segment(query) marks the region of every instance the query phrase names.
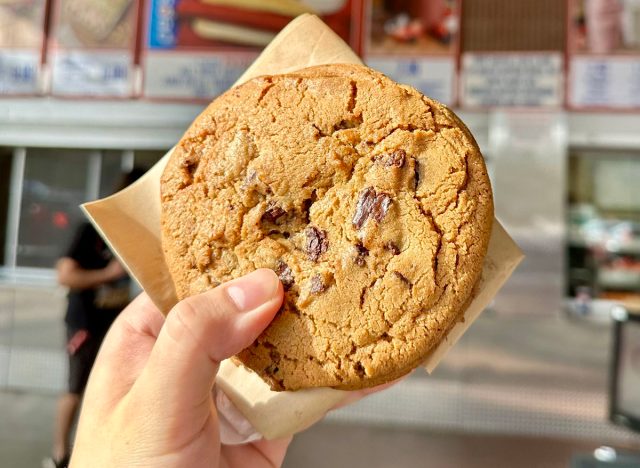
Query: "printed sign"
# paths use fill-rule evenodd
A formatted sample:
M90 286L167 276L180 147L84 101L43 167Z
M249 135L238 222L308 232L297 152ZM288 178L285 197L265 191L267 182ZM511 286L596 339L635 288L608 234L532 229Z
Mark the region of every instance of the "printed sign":
M0 95L23 94L35 94L40 92L41 55L44 42L44 32L45 0L13 0L6 2L0 1Z
M569 80L568 105L573 108L636 109L640 108L640 0L570 0L570 26L568 30L569 70Z
M139 0L61 0L55 4L52 22L52 34L50 40L49 62L52 70L52 94L69 96L126 97L134 95L134 56L137 33Z
M220 94L230 88L257 56L257 53L229 54L210 54L193 52L173 53L156 53L147 55L145 66L147 70L153 70L153 73L146 73L144 87L146 96L154 98L181 98L185 99L198 98L207 99Z
M24 50L2 50L0 53L0 95L5 94L36 94L39 90L40 54L39 52Z
M461 104L465 107L558 107L562 105L563 61L561 53L465 53L462 58L461 85Z
M585 56L580 56L572 58L571 76L570 105L574 107L607 107L625 109L640 108L640 59L634 59L630 57L606 57L600 58Z
M52 66L52 89L55 94L70 96L94 96L98 97L115 96L128 96L131 92L133 84L133 68L130 53L115 51L98 51L86 52L81 50L77 51L60 51L54 55Z
M455 84L456 65L454 57L435 57L415 58L371 57L366 60L368 66L381 72L400 83L409 85L414 87L424 94L445 104L455 102L455 96L454 88Z

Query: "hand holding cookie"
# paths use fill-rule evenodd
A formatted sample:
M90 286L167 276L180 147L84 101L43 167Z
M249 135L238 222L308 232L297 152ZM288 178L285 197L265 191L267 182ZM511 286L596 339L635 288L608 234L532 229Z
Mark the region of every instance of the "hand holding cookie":
M219 362L247 347L265 329L280 307L283 299L283 287L273 271L262 269L222 285L205 293L188 298L176 305L166 319L143 293L120 315L107 336L98 357L87 388L70 467L154 466L173 467L195 466L262 467L280 466L290 439L268 441L260 440L247 445L225 446L220 443L218 415L211 394Z

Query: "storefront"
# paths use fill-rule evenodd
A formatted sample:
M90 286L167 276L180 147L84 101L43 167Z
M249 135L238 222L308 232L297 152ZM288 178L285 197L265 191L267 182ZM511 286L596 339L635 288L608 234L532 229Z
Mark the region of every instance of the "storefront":
M640 190L640 50L637 2L629 2L622 14L625 34L613 42L587 28L585 19L594 14L581 1L496 2L361 2L353 0L323 14L370 65L436 96L452 106L474 134L485 156L493 182L497 217L528 256L493 304L432 377L418 374L393 390L338 413L336 419L458 430L628 442L633 436L606 421L611 342L610 308L618 302L632 307L640 301ZM62 345L65 292L57 286L53 268L83 217L78 204L111 194L120 173L135 166L150 167L173 146L210 97L225 89L258 52L268 34L251 26L251 44L220 45L220 30L210 26L206 10L183 10L181 14L196 18L189 27L164 33L156 28L168 23L151 12L177 12L160 6L198 3L146 1L148 9L130 9L145 19L135 47L124 41L123 73L102 73L110 79L100 89L64 85L73 59L84 68L89 60L103 72L115 63L113 57L93 53L93 44L74 56L58 38L51 57L34 68L47 71L30 97L6 91L0 100L0 329L0 388L58 390L63 384L65 363ZM63 68L56 81L43 85L56 63ZM70 91L84 89L84 95L70 97Z

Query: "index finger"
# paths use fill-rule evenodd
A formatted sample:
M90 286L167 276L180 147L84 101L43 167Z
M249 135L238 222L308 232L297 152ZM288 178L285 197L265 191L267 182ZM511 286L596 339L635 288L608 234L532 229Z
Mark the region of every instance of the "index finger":
M151 351L164 322L164 317L145 292L141 294L125 308L112 325L102 345L93 368L87 390L89 393L92 387L102 388L101 394L108 393L112 402L117 402L128 392L146 364ZM103 389L110 389L106 393Z

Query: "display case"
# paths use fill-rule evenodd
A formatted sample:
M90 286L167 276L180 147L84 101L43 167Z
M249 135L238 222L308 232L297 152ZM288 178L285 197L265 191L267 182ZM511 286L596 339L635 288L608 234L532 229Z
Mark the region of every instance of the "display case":
M607 300L631 304L640 302L640 186L637 182L640 178L640 151L636 149L625 150L576 148L571 151L569 159L568 212L568 295L576 298L577 312L588 314L592 300Z

